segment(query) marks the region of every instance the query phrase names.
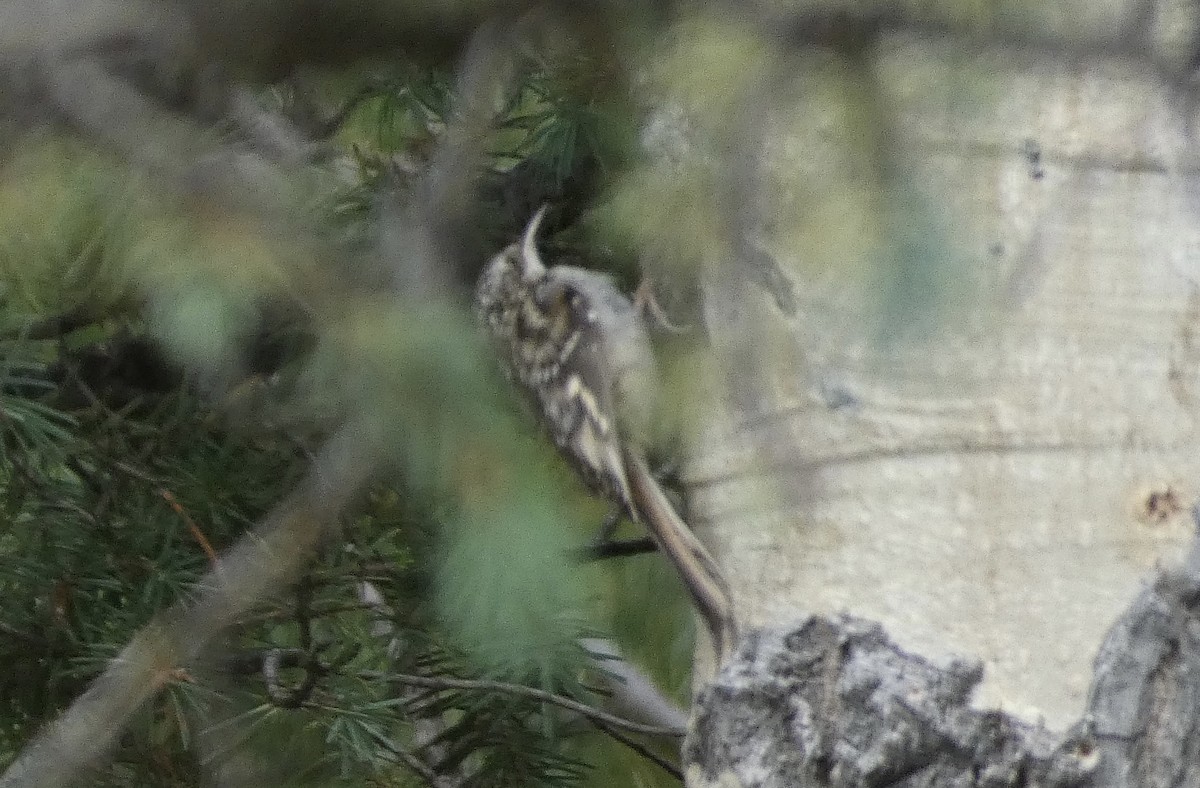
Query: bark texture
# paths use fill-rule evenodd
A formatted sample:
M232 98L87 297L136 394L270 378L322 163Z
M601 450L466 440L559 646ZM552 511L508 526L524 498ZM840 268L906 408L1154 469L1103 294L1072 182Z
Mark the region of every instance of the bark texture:
M890 786L908 788L1035 786L1042 788L1181 788L1200 784L1200 647L1200 548L1196 547L1182 568L1163 572L1137 598L1108 634L1098 654L1086 714L1064 733L1056 733L999 710L980 710L971 701L983 671L980 662L955 660L937 664L898 648L877 624L852 617L810 617L789 628L758 630L747 638L734 658L698 697L693 732L684 746L689 785L728 788L767 788L791 786Z
M760 630L747 639L737 657L700 696L695 731L685 748L690 786L780 788L802 786L896 786L928 788L958 786L1042 786L1049 788L1082 787L1095 765L1094 744L1085 737L1061 738L1004 713L970 708L970 695L983 672L979 662L953 662L942 667L897 648L878 625L850 617L811 617L789 630Z
M1006 33L973 38L906 25L872 30L858 49L787 47L753 59L735 107L721 109L734 131L697 106L684 106L697 151L730 150L758 167L713 165L722 184L710 226L739 228L727 242L707 244L702 273L716 361L686 472L691 519L725 566L746 625L774 627L808 613L849 613L880 622L903 648L935 658L966 653L986 666L978 701L1065 731L1085 710L1095 648L1156 566L1180 561L1194 530L1187 513L1200 496L1200 343L1200 230L1192 89L1161 65L1144 39L1086 39L1115 9L1077 6L1079 34L1051 26L1045 39ZM762 281L763 254L795 294L794 312Z

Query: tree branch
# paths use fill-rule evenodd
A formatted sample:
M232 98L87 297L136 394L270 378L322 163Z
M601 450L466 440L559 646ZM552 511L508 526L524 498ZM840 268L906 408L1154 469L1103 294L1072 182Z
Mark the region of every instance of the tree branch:
M652 539L644 537L630 539L602 541L579 548L572 553L573 558L582 563L586 563L620 557L626 557L656 552L658 548Z
M380 451L370 433L347 426L324 447L306 481L251 532L242 537L201 580L196 601L178 603L141 630L80 697L24 750L0 779L0 788L53 788L74 783L111 748L132 716L155 694L174 679L178 668L196 659L215 637L246 611L285 589L295 578L320 541L335 531L338 513L347 505L377 465Z
M679 737L684 733L677 728L647 725L622 718L567 697L543 690L513 683L490 680L460 679L445 677L431 677L408 674L371 671L365 671L357 674L364 678L389 680L404 685L430 688L436 690L461 689L479 691L501 692L536 699L576 712L593 721L597 720L615 727L646 735Z
M398 758L401 762L433 788L451 788L459 783L440 776L426 763L405 748L401 747L378 731L368 729L368 733L376 742Z
M600 730L644 758L652 762L674 777L682 782L684 778L682 772L679 767L656 753L648 747L606 723L594 719L590 721Z

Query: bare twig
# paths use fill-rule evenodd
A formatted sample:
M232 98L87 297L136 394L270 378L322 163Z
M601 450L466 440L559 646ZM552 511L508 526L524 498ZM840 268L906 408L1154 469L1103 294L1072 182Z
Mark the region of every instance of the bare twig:
M655 552L658 548L652 539L644 537L625 540L612 540L594 543L578 549L573 552L573 558L582 563L604 560L610 558L632 556Z
M598 720L611 726L646 735L680 737L686 732L677 728L648 725L635 722L595 708L579 701L554 693L514 683L490 680L419 676L410 674L370 671L358 673L362 678L390 680L400 684L430 688L436 690L462 689L467 690L501 692L536 699L576 712L593 721Z
M163 488L159 490L159 494L168 504L177 515L182 518L189 531L208 559L211 566L215 568L218 564L218 556L207 537L169 490Z
M683 782L683 773L678 766L656 753L647 746L607 724L594 719L590 721L600 730L646 759L654 763L677 779Z
M439 775L426 763L407 750L401 747L379 732L368 729L369 735L379 744L398 758L411 770L435 788L451 788L457 783Z

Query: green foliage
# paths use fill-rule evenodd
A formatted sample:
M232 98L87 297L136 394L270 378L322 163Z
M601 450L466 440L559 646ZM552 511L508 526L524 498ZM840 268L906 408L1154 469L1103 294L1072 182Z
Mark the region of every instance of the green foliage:
M440 574L440 593L436 596L443 618L454 630L463 644L492 675L522 680L530 674L550 679L565 667L578 668L576 637L584 632L581 619L583 597L579 571L570 564L569 549L578 545L568 529L562 527L563 507L552 507L545 501L528 495L499 501L454 523Z
M569 557L591 534L600 514L520 412L493 367L462 304L382 298L353 274L362 260L346 260L343 276L323 276L300 244L251 220L156 189L83 146L55 143L18 150L0 171L0 591L0 767L98 675L139 630L173 604L190 599L215 558L302 482L314 449L339 423L364 423L393 446L390 469L345 519L343 542L326 545L299 582L244 619L199 664L172 666L166 688L143 710L95 785L184 786L215 776L228 785L419 785L407 758L414 757L476 786L603 784L616 773L607 739L554 703L516 691L525 686L592 704L602 701L594 665L577 640L606 630L620 603L622 570L582 569ZM320 205L312 236L353 256L340 233L361 238L380 190L398 187L391 155L418 156L445 119L451 96L444 76L375 80L341 137L359 164L361 179ZM560 189L584 167L606 166L620 139L595 94L533 67L497 128L493 175L527 162L547 189ZM411 686L412 677L510 681L517 689ZM80 323L46 338L44 321L67 313ZM637 640L655 636L626 611L622 628ZM668 604L655 610L676 625L680 614ZM657 769L625 762L622 776ZM254 359L266 345L273 350L264 369ZM655 584L655 599L679 593ZM687 680L660 663L680 688Z
M130 271L126 268L131 241L129 215L136 208L138 191L133 180L120 174L114 162L68 142L58 140L25 145L6 161L0 189L0 292L9 307L3 316L10 321L25 311L44 312L58 310L85 301L98 311L120 302L128 292Z

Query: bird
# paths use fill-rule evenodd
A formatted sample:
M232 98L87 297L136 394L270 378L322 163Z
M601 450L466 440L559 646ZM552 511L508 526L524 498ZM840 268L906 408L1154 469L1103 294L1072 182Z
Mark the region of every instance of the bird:
M617 504L630 519L644 524L661 551L673 564L707 626L719 659L728 655L736 639L731 596L718 564L687 526L655 478L646 456L646 445L652 430L658 384L657 368L647 327L638 309L606 274L568 265L546 265L537 249L537 234L547 208L543 205L528 223L522 237L491 258L478 278L475 295L475 312L506 375L526 397L553 443L592 491Z

